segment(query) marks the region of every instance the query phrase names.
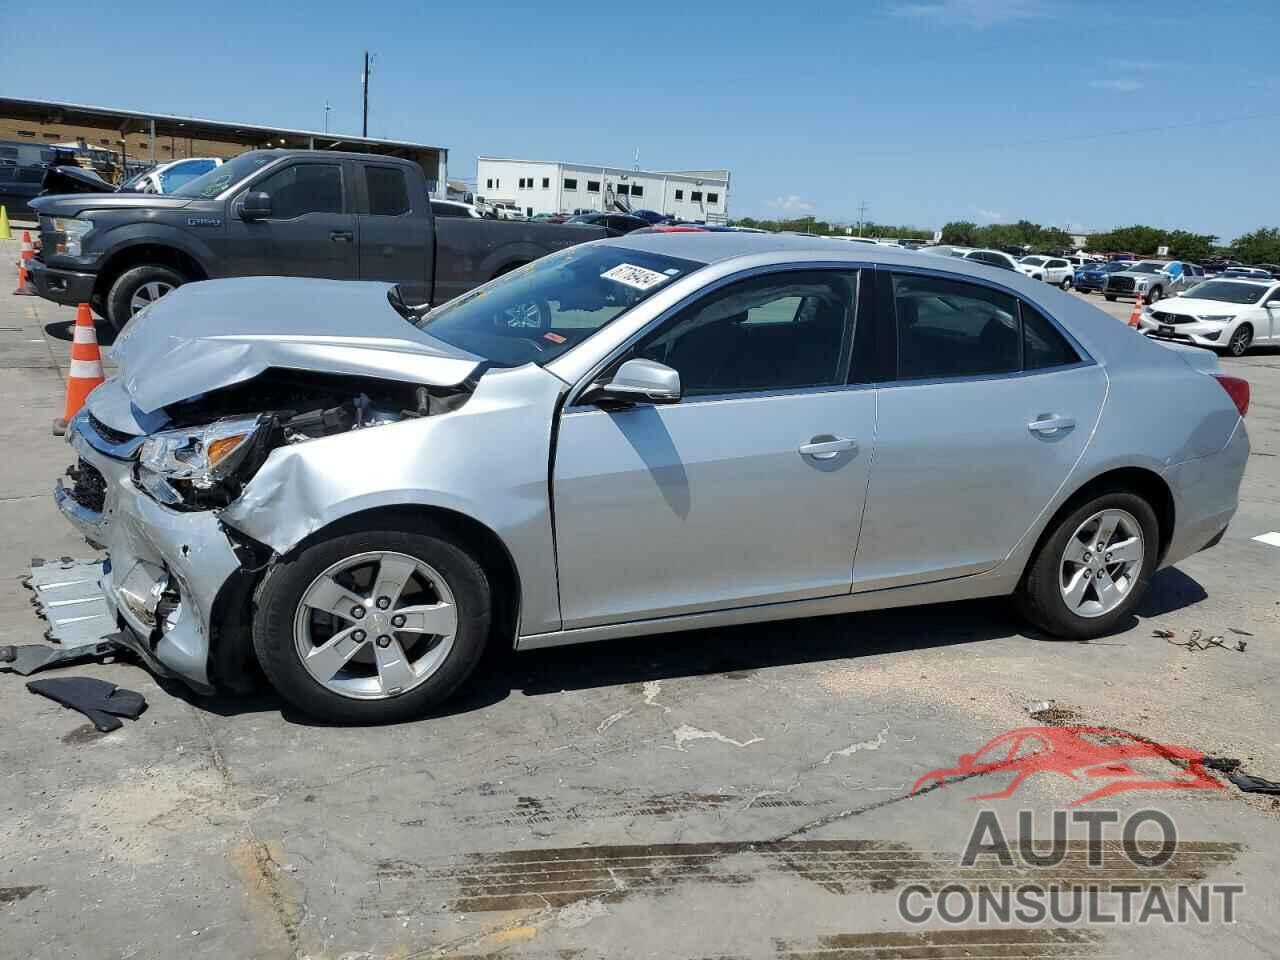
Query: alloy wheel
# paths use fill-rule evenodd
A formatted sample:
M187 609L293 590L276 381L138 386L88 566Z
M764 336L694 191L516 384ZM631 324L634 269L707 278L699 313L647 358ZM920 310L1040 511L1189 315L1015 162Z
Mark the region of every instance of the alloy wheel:
M162 281L149 281L141 286L133 295L130 302L130 316L132 316L173 290L175 285Z
M1144 540L1141 526L1133 515L1123 509L1109 508L1095 513L1084 521L1070 537L1061 557L1059 583L1062 597L1071 613L1087 618L1103 616L1120 605L1136 585L1142 569L1144 554Z
M1229 350L1232 355L1238 357L1243 355L1248 349L1251 344L1252 336L1250 329L1242 326L1233 335L1229 343Z
M316 681L334 693L354 699L385 699L415 689L440 669L453 647L458 625L456 601L443 576L431 566L411 555L395 552L367 552L348 557L324 570L304 591L295 615L294 646L303 666Z

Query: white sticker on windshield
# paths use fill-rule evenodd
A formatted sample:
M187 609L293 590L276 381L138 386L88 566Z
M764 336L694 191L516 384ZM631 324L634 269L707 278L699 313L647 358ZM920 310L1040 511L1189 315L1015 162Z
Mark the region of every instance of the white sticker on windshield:
M601 275L602 278L615 281L642 291L647 290L671 279L664 274L638 266L624 263L616 266Z

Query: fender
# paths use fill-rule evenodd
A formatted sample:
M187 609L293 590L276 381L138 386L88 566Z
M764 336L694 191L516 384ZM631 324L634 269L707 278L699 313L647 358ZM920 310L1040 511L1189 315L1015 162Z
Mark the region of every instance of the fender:
M217 258L208 245L190 232L167 224L151 222L136 222L110 228L98 239L109 241L98 261L98 270L122 252L136 246L167 246L178 250L187 255L200 266L206 277L215 276L215 271L210 268Z
M505 546L521 585L521 632L538 633L558 630L561 624L550 501L549 464L552 422L565 384L535 365L491 371L482 376L472 397L458 410L275 448L236 501L221 512L222 522L284 556L304 540L342 519L375 508L405 506L438 507L466 516L490 530Z

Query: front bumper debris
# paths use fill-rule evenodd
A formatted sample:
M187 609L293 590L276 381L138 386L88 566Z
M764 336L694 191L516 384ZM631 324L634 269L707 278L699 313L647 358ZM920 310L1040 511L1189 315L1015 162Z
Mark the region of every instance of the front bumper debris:
M133 467L137 444L120 444L116 438L102 436L86 409L70 422L66 437L79 456L78 478L100 474L102 484L80 482L70 489L59 482L54 493L56 503L66 518L89 540L108 551L97 582L110 619L125 630L123 640L157 671L174 675L198 690L210 690L209 661L212 613L221 589L242 567L213 511L177 511L156 503L133 484ZM101 501L83 491L94 491L101 486Z

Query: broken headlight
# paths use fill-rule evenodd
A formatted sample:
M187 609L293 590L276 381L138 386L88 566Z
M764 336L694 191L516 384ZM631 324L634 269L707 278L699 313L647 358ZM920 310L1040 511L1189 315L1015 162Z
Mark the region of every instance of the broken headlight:
M169 505L199 506L220 498L203 496L234 476L244 462L264 424L261 416L222 419L206 426L160 432L149 437L141 447L135 478L140 486L158 500Z

